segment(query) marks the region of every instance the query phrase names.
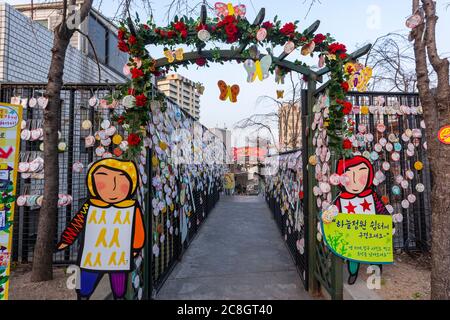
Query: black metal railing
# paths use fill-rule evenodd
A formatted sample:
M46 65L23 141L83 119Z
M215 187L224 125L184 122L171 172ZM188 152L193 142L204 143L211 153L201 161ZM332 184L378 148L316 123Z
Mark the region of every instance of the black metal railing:
M303 206L303 190L302 153L300 149L269 156L266 162L265 189L265 197L277 225L286 244L306 290L308 290L308 277L307 240L307 226Z

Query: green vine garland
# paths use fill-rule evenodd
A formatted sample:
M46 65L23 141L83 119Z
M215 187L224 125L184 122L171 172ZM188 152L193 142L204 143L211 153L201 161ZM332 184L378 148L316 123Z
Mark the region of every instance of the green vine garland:
M129 151L127 156L133 156L141 150L143 143L144 128L149 118L150 103L156 99L152 95L155 90L151 82L152 76L159 76L171 70L175 70L180 66L186 67L195 63L198 67L208 66L208 62L215 62L222 63L218 47L214 48L212 52L217 52L209 60L205 57L199 58L195 61L177 61L162 68L155 68L155 61L148 53L144 47L148 44L164 46L164 50L174 50L175 46L182 45L192 46L196 48L203 48L207 45L197 35L200 30L208 30L210 37L208 42L218 41L231 44L236 47L242 44L253 45L263 45L267 44L273 46L283 45L288 41L292 41L298 49L311 44L315 46L312 52L305 51L304 55L318 53L324 60L324 64L330 69L330 83L329 87L330 105L329 117L325 119L330 147L340 153L346 154L352 151L347 138L352 135L352 128L344 119L345 115L350 113L349 102L344 99L349 89L348 85L349 75L344 69L345 64L351 60L344 45L338 43L328 34L311 34L306 31L298 32L298 21L284 24L276 17L272 21L267 21L259 25L252 25L248 20L233 16L227 16L222 19L216 18L207 18L206 23L202 24L200 18L195 19L184 16L180 18L176 17L167 27L159 27L154 24L152 19L145 24L140 22L138 15L135 20L135 29L132 34L125 22L120 23L118 47L121 51L129 53L130 57L128 63L132 79L123 86L120 92L114 99L121 99L128 95L135 96L136 103L121 116L119 123L125 126L128 133ZM267 37L262 41L257 41L256 34L261 27L267 30ZM242 56L250 58L250 53L248 48L242 52ZM306 65L299 61L294 61L298 65ZM157 98L164 102L163 96ZM272 65L271 73L276 69Z

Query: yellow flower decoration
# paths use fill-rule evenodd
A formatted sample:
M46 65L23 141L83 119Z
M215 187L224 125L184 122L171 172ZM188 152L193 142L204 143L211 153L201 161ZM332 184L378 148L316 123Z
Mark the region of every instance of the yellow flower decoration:
M414 168L419 171L421 171L423 168L423 163L419 161L418 161L414 163Z
M366 115L369 114L369 107L367 106L361 106L360 110L362 115Z

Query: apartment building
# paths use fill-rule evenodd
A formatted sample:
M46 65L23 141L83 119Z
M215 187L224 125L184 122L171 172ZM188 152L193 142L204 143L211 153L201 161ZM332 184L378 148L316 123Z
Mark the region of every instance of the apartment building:
M6 3L0 4L0 82L46 82L51 60L51 49L53 45L53 29L60 21L62 14L62 2L38 3L12 6ZM95 47L101 69L101 82L117 83L127 81L122 71L124 65L128 59L128 55L117 50L117 27L97 11L92 9L88 18L81 24L80 29L90 37ZM97 64L94 58L93 50L85 37L75 32L67 51L64 76L64 82L82 83L95 82L99 81Z
M302 123L301 118L301 112L299 104L292 104L286 103L280 107L278 114L279 116L279 146L281 151L285 151L295 149L301 147L301 127Z
M178 74L170 74L165 77L157 81L157 85L159 90L163 92L166 96L173 100L181 107L191 115L195 120L199 120L200 116L200 95L197 91L196 86L194 82Z

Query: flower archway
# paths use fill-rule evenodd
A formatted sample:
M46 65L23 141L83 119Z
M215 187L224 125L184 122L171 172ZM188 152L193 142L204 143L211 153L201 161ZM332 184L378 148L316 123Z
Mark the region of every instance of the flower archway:
M245 5L234 6L230 4L216 3L216 18L207 18L206 7L202 5L200 18L176 17L167 27L159 27L151 20L143 24L137 18L134 24L130 18L120 24L118 46L121 51L129 53L130 57L126 67L132 78L120 91L120 95L112 98L121 99L126 111L119 117L119 123L124 124L128 132L129 156L138 153L143 144L143 130L150 115L148 111L152 100L164 100L160 97L151 96L152 77L161 75L180 66L196 65L200 67L207 67L210 62L221 62L229 60L243 61L251 82L257 77L262 80L275 72L276 81L282 81L284 76L291 71L299 72L310 81L322 81L322 76L329 73L328 89L330 101L329 114L325 120L330 147L339 153L347 154L352 151L347 138L352 135L352 125L344 121L344 117L351 112L352 106L345 98L348 90L365 85L370 75L365 75L359 84L354 79L355 68L352 62L369 51L372 46L368 45L349 55L346 46L338 42L329 34L315 33L321 23L317 21L303 31L299 31L298 21L283 23L276 17L271 21L264 21L265 9L261 9L253 23L249 22L245 17ZM289 61L285 58L299 47L303 56L318 56L320 71L314 71L301 61ZM157 60L150 56L146 49L147 44L164 46L164 57ZM283 53L276 58L271 50L265 55L259 53L258 46L266 45L271 47L284 46ZM214 41L232 45L230 50L221 50L217 47L209 50L205 50L207 43ZM183 45L196 48L191 52L185 53L178 45Z

